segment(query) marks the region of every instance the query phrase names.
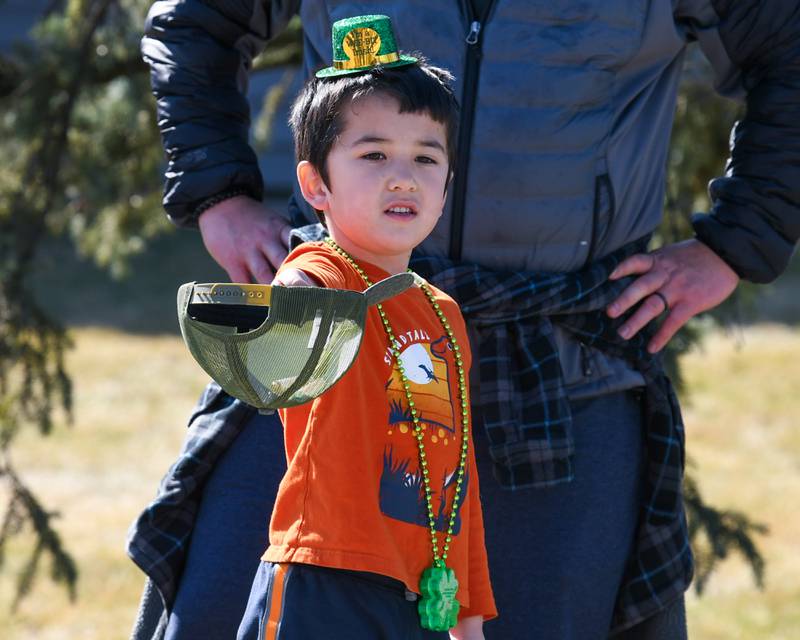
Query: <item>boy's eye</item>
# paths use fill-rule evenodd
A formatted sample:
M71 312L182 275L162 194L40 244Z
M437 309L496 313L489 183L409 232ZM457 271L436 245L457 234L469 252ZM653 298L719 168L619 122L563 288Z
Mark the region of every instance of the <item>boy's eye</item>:
M435 158L428 156L417 156L416 161L423 164L438 164L438 162Z
M371 152L366 154L362 155L362 158L368 160L383 160L387 156L381 152Z

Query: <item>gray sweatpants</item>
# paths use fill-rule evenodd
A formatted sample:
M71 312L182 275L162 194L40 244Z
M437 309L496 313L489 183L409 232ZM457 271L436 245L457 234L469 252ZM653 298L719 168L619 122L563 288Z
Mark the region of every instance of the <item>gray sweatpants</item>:
M641 395L636 389L571 403L575 449L573 481L545 489L505 490L494 480L485 432L476 415L474 434L490 572L499 617L484 625L486 640L606 640L617 594L634 539L642 491L643 447ZM629 631L626 640L682 640L687 636L670 623L664 633L659 632L663 620L672 620L660 613Z

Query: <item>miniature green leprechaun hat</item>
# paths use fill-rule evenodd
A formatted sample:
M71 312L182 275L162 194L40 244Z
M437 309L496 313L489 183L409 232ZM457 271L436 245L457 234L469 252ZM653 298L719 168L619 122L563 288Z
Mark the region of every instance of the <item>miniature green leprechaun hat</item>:
M324 78L361 72L377 66L388 67L396 67L416 63L417 58L399 53L397 47L390 19L387 15L364 15L338 20L332 24L333 65L317 72L315 77Z

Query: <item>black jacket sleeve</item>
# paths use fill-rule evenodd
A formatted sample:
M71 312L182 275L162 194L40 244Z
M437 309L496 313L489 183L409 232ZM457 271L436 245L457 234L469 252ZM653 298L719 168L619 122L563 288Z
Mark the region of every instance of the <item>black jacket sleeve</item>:
M263 49L269 39L280 32L298 8L299 0L278 1L256 0L241 2L198 0L164 0L153 4L148 14L141 49L144 60L150 66L152 89L157 101L158 122L167 158L163 204L170 219L179 226L196 226L196 208L206 200L221 193L246 193L258 200L263 196L263 184L256 157L248 142L250 123L249 105L246 99L247 77L253 58Z
M731 154L724 176L711 181L710 192L713 205L710 213L693 217L695 235L725 260L742 278L755 282L770 282L785 269L800 235L800 3L793 0L715 0L713 5L720 19L719 35L728 56L741 73L741 81L746 92L746 114L732 132Z

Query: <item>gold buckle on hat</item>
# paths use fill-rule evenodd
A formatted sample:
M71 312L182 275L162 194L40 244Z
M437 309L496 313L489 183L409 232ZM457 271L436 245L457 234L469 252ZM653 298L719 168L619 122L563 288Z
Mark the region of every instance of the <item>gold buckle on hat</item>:
M229 283L196 283L193 288L190 304L222 304L269 306L271 301L271 286L259 284Z

